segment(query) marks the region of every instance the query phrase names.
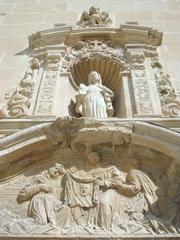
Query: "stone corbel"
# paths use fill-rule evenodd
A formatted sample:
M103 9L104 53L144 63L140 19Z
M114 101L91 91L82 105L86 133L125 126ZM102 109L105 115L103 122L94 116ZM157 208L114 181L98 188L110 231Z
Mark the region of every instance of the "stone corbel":
M106 150L114 152L116 147L126 144L130 144L131 140L132 128L132 123L118 123L114 126L107 126L108 124L102 121L94 121L83 118L74 118L66 117L64 118L60 118L55 121L52 125L48 134L50 138L54 143L55 145L59 145L62 148L67 147L71 149L76 152L78 151L85 152L91 151L95 148L100 147L106 148Z

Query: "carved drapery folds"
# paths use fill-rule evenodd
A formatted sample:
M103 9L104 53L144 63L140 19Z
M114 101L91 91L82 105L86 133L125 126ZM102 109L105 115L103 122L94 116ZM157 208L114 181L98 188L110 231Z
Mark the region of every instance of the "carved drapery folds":
M47 234L58 238L67 235L71 237L105 238L119 238L128 236L144 238L175 236L179 237L180 229L180 166L179 162L180 150L180 135L176 132L151 123L142 122L147 118L179 117L180 113L180 103L171 79L162 66L158 58L157 47L162 43L162 33L150 28L133 25L122 25L118 28L110 28L112 22L108 14L92 6L88 12L83 12L77 27L62 26L36 33L29 37L29 45L31 49L31 60L24 77L20 82L18 86L7 98L6 110L8 111L8 117L21 118L25 117L30 119L15 120L16 124L22 122L25 129L0 139L0 238L5 236L14 238L24 235L43 238ZM37 124L36 120L40 118L41 124ZM32 127L27 128L28 120Z
M121 236L125 237L127 234L133 236L136 232L136 237L140 236L145 238L155 236L178 236L180 226L178 221L180 212L178 207L179 198L176 203L170 202L172 194L166 196L166 203L158 197L158 187L149 175L147 170L138 169L138 160L128 160L125 164L121 165L121 169L114 165L101 164L101 158L98 152L89 152L85 160L87 167L83 170L76 167L66 168L60 163L51 164L50 168L44 169L23 182L15 179L14 186L21 186L17 195L18 208L22 208L25 213L24 217L14 211L10 203L6 204L3 209L0 205L0 216L3 221L0 222L0 231L3 236L28 234L28 236L41 234L50 236L55 234L59 236L65 235L74 236L73 234L86 236L90 235L97 236ZM176 180L177 176L172 175L173 163L166 172L167 182ZM167 208L162 208L161 204L163 204ZM167 219L168 214L172 217ZM4 187L8 187L6 183Z
M17 236L28 233L28 237L40 234L44 236L54 234L59 237L63 235L76 236L117 236L135 235L143 237L162 236L177 236L180 230L179 219L180 215L179 182L179 171L178 153L179 135L172 131L150 124L134 121L120 121L116 119L71 118L65 117L52 122L29 128L0 140L0 154L2 158L0 173L1 180L0 189L0 236ZM7 177L16 175L22 171L26 172L8 181ZM169 158L166 154L171 156L173 152L176 156ZM134 152L133 156L131 151L134 144ZM28 170L23 170L25 165ZM162 160L162 165L158 163ZM164 154L159 156L160 152ZM7 160L9 164L7 169Z
M81 114L81 116L85 117L106 118L109 116L112 117L114 113L114 110L112 104L112 98L114 97L114 93L109 89L102 84L102 80L101 76L98 72L94 71L91 71L88 76L88 86L84 85L85 84L80 84L78 94L77 92L76 99L76 112Z

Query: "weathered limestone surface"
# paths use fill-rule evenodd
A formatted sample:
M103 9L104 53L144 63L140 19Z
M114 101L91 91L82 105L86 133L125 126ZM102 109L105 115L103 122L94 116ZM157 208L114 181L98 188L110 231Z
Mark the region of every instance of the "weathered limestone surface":
M97 1L49 0L0 0L0 239L130 239L180 239L180 88L179 82L180 76L180 62L179 52L180 44L180 2L176 0L103 0Z
M82 11L89 8L92 4L96 6L97 1L84 1L80 0L76 2L72 0L67 1L63 0L59 1L55 0L48 1L34 0L28 1L24 0L0 0L0 28L6 29L0 39L0 49L3 53L3 55L0 59L0 82L1 92L0 101L2 101L5 93L8 91L11 86L18 83L22 77L22 73L24 70L24 63L20 62L15 66L10 63L13 62L18 62L19 56L16 54L27 47L27 36L21 36L26 33L29 34L38 30L42 30L45 23L44 29L52 26L56 23L66 23L72 25L77 21ZM169 0L165 1L161 0L152 1L146 0L103 0L105 1L99 0L97 6L106 11L110 12L111 17L117 26L118 26L126 21L138 21L140 25L152 26L163 32L164 32L163 44L159 51L165 67L173 78L178 89L180 89L180 85L179 81L180 77L180 71L178 67L180 63L179 51L180 41L179 25L180 17L180 4L178 0ZM6 54L10 58L8 62L4 62L3 58L6 59ZM9 36L12 31L13 35ZM21 31L21 35L17 34Z

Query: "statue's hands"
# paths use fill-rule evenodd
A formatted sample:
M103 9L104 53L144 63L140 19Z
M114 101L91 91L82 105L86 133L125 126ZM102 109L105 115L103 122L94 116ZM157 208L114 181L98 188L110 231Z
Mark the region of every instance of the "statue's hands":
M40 190L48 193L53 193L54 192L54 188L53 187L48 185L49 184L41 184L40 188L42 189Z

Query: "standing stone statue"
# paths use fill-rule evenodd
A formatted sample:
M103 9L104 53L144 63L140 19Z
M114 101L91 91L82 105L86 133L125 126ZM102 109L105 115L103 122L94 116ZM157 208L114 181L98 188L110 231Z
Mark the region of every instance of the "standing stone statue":
M84 84L80 84L78 93L76 96L76 112L81 114L84 117L90 117L103 118L112 117L114 112L112 104L111 98L113 98L114 94L111 90L106 87L102 85L102 81L101 77L99 73L95 71L91 71L88 77L89 86L85 86Z

